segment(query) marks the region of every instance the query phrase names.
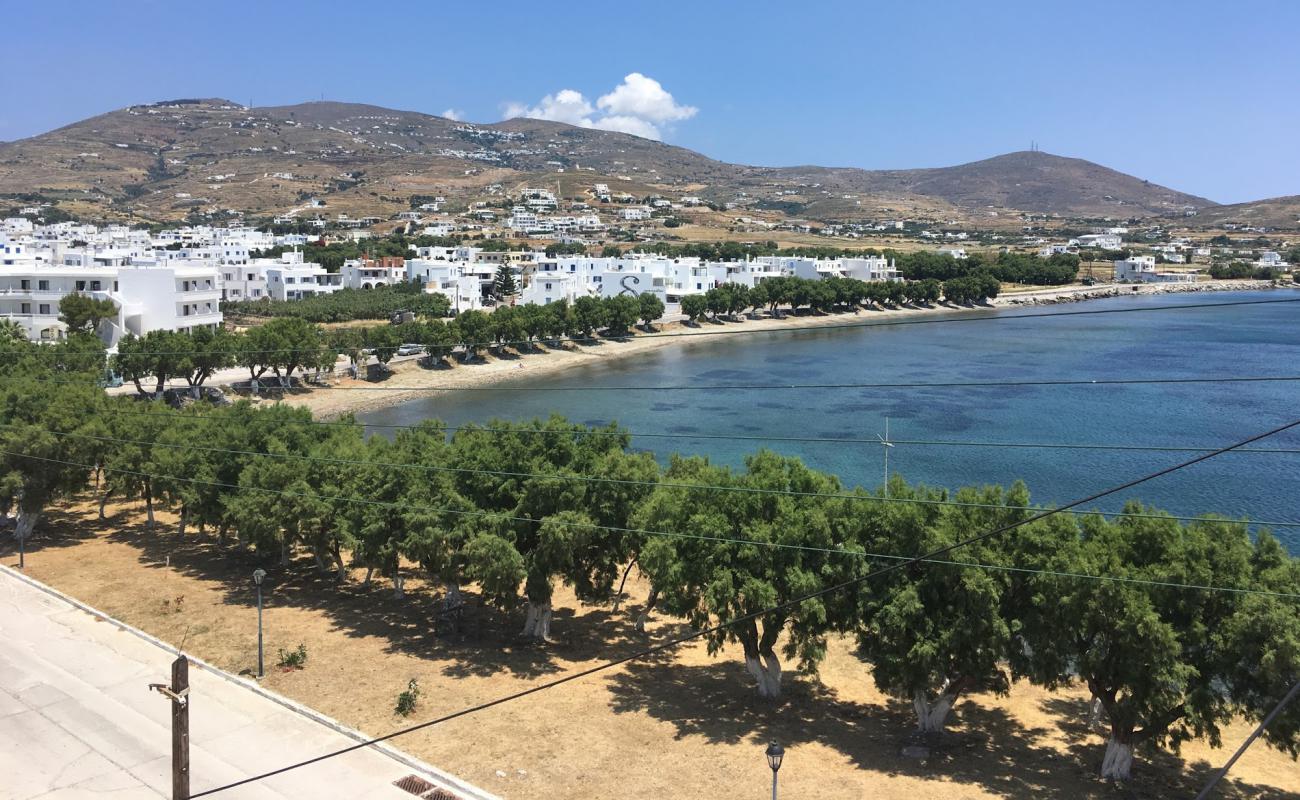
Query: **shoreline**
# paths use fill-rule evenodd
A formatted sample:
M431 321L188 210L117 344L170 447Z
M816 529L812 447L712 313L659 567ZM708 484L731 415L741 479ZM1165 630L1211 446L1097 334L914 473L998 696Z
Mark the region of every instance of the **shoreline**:
M396 364L383 380L339 378L331 381L331 388L292 395L277 401L309 409L317 419L328 420L394 406L416 399L436 396L438 389L486 388L498 384L560 374L575 367L624 358L687 341L714 328L728 328L735 335L861 323L875 317L882 321L925 315L963 314L971 311L1073 303L1114 297L1145 296L1192 292L1259 291L1283 287L1242 280L1190 284L1074 286L1004 293L987 305L971 307L937 305L929 307L870 310L821 315L787 315L781 318L745 318L740 322L701 322L697 329L680 322L661 323L655 330L656 336L634 335L624 340L602 339L591 345L570 343L557 349L538 346L536 352L519 352L509 348L504 355L486 355L474 364L448 363L437 367L422 366L418 358ZM384 390L388 385L410 387L412 391Z

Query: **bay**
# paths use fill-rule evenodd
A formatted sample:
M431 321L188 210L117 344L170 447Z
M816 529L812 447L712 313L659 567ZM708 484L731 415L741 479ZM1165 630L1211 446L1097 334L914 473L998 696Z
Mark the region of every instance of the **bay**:
M875 488L884 477L883 448L880 444L770 441L786 437L875 439L889 419L889 471L910 481L945 487L1026 480L1035 503L1063 503L1189 458L1194 453L914 444L943 441L1217 448L1300 417L1300 382L1181 384L742 390L715 387L734 384L917 383L1193 378L1300 374L1300 303L1155 310L1166 306L1291 298L1289 291L1113 298L1047 309L1061 314L1112 309L1149 309L1132 313L1023 318L1044 308L969 312L980 321L708 337L554 375L530 377L528 384L448 393L358 415L363 423L412 424L433 416L453 426L495 418L517 421L556 414L587 424L618 423L636 434L672 434L683 438L633 437L634 446L666 459L671 452L706 455L718 462L742 466L745 455L764 447L803 459L811 467L837 474L845 484ZM1229 453L1100 501L1091 507L1115 512L1130 498L1182 515L1217 513L1267 521L1300 522L1300 454ZM1292 430L1258 443L1257 448L1300 448L1300 431ZM1276 532L1292 552L1300 552L1300 527L1277 527ZM888 316L862 313L845 321L887 320Z

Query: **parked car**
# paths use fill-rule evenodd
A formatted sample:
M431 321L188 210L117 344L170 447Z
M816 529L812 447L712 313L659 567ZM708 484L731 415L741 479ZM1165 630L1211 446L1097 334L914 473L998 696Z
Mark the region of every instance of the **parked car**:
M424 351L423 345L407 343L408 344L403 344L397 348L396 353L397 356L408 356L420 354Z

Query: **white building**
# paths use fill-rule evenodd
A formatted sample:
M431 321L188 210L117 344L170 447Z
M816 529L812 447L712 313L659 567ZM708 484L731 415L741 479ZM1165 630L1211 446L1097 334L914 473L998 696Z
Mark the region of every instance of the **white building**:
M1151 256L1133 256L1127 259L1114 261L1115 277L1116 282L1167 283L1195 283L1196 275L1190 272L1157 272L1155 258Z
M440 293L447 297L453 312L482 308L485 287L483 270L470 268L467 261L439 260L418 258L406 260L406 280L414 282L419 282L426 293ZM487 286L492 285L488 278Z
M403 257L382 257L377 259L355 260L346 261L342 267L342 286L354 289L369 289L403 282L406 278L406 269Z
M1082 235L1073 240L1075 244L1080 247L1092 247L1107 250L1117 250L1121 248L1123 244L1122 236L1115 233L1101 233L1099 234L1090 234Z
M335 292L343 288L342 275L338 273L330 273L317 263L302 263L301 254L294 253L299 258L295 261L270 265L264 268L266 288L269 297L274 301L297 300Z
M0 315L19 322L32 341L55 340L66 337L67 326L59 320L59 302L70 293L83 293L98 299L110 299L118 308L116 317L102 321L98 333L110 348L127 332L138 336L160 329L186 332L201 327L215 328L221 324L219 272L214 264L194 262L141 260L134 263L120 257L97 257L90 253L68 252L56 263L36 259L23 245L5 241L0 242Z
M1289 265L1277 251L1266 251L1262 251L1256 264L1261 267L1266 267L1282 269Z
M732 283L752 288L770 278L792 276L814 279L845 277L866 281L899 280L898 273L891 261L879 256L839 259L818 259L798 257L769 256L739 261L703 262L697 258L671 258L652 255L630 254L617 258L570 256L540 259L531 272L521 295L523 301L542 304L562 299L571 301L583 296L609 297L624 294L653 293L666 303L678 303L685 295L700 294L725 283Z

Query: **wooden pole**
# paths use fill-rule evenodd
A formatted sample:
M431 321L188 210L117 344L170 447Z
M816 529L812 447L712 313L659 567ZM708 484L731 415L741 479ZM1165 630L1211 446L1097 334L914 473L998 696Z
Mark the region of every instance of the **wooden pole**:
M173 800L189 800L190 792L189 725L189 696L188 659L182 655L173 662L171 686L172 694L172 746Z

